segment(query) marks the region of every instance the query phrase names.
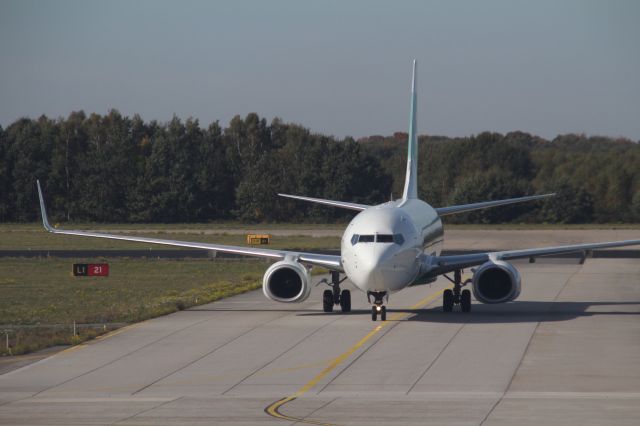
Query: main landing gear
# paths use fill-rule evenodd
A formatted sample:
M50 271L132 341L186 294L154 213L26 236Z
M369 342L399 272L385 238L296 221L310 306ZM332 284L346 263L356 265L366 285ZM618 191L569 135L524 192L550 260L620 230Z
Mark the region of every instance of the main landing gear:
M331 273L331 283L329 283L324 280L323 281L329 285L332 289L323 291L323 312L332 312L335 305L340 305L342 312L346 313L351 311L351 296L349 290L340 290L340 283L344 281L346 277L341 280L340 281L339 272L333 271Z
M453 289L446 289L443 294L443 312L452 312L454 304L460 305L461 311L464 312L470 312L471 308L471 293L469 289L462 290L462 287L467 285L471 280L462 281L461 276L461 270L454 270L454 280L445 275L446 278L454 284Z
M387 292L374 292L368 291L367 296L370 304L372 295L374 299L371 309L372 321L376 321L379 314L381 321L386 321L386 306L383 305L383 300L386 296L388 302L388 297Z

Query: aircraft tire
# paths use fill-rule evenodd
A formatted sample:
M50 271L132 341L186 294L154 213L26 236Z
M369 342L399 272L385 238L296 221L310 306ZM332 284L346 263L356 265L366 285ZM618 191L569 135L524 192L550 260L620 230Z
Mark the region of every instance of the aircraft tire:
M470 312L471 308L471 294L470 290L466 289L462 291L461 296L461 311L464 312Z
M382 306L381 309L380 315L381 319L381 321L386 321L386 306Z
M377 311L376 306L372 306L371 310L372 320L373 321L377 321Z
M325 290L323 294L323 311L326 312L332 312L334 303L333 302L333 294L332 290Z
M446 289L443 293L443 311L446 312L452 312L454 303L454 298L453 291L450 289Z
M340 299L340 303L341 309L343 313L346 313L351 311L351 299L350 290L342 290Z

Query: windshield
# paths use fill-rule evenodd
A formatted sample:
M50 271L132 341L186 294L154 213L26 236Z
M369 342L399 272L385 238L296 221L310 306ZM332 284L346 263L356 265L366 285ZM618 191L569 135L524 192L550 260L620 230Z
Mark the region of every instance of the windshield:
M355 245L359 243L394 243L400 245L404 244L404 237L400 234L368 234L364 235L354 234L351 239L351 244Z

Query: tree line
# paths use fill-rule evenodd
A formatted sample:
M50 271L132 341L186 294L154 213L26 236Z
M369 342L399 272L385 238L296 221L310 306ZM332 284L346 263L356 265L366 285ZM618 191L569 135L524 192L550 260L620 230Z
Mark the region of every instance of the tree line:
M145 122L140 116L127 117L114 110L105 115L74 112L65 118L19 119L0 131L0 222L36 221L38 213L35 179L40 178L45 191L50 215L53 221L138 222L205 222L217 220L264 221L336 221L348 219L352 213L277 197L278 192L370 204L385 202L403 194L407 133L398 132L391 136L371 136L357 141L349 137L342 139L310 132L302 126L275 119L269 123L254 113L234 117L224 129L217 120L204 128L196 119ZM567 134L549 141L524 132L498 133L486 132L468 137L421 136L419 152L419 196L436 207L555 191L559 195L547 201L485 210L447 218L448 222L491 223L520 222L576 223L597 222L640 222L640 144L624 139Z

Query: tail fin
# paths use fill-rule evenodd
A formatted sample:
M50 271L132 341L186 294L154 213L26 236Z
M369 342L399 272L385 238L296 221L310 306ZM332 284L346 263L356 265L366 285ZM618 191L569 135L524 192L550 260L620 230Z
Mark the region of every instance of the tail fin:
M417 191L417 170L418 156L416 118L416 101L417 97L416 88L416 59L413 62L413 70L411 96L411 104L408 143L408 150L406 176L403 196L403 200L418 198Z

